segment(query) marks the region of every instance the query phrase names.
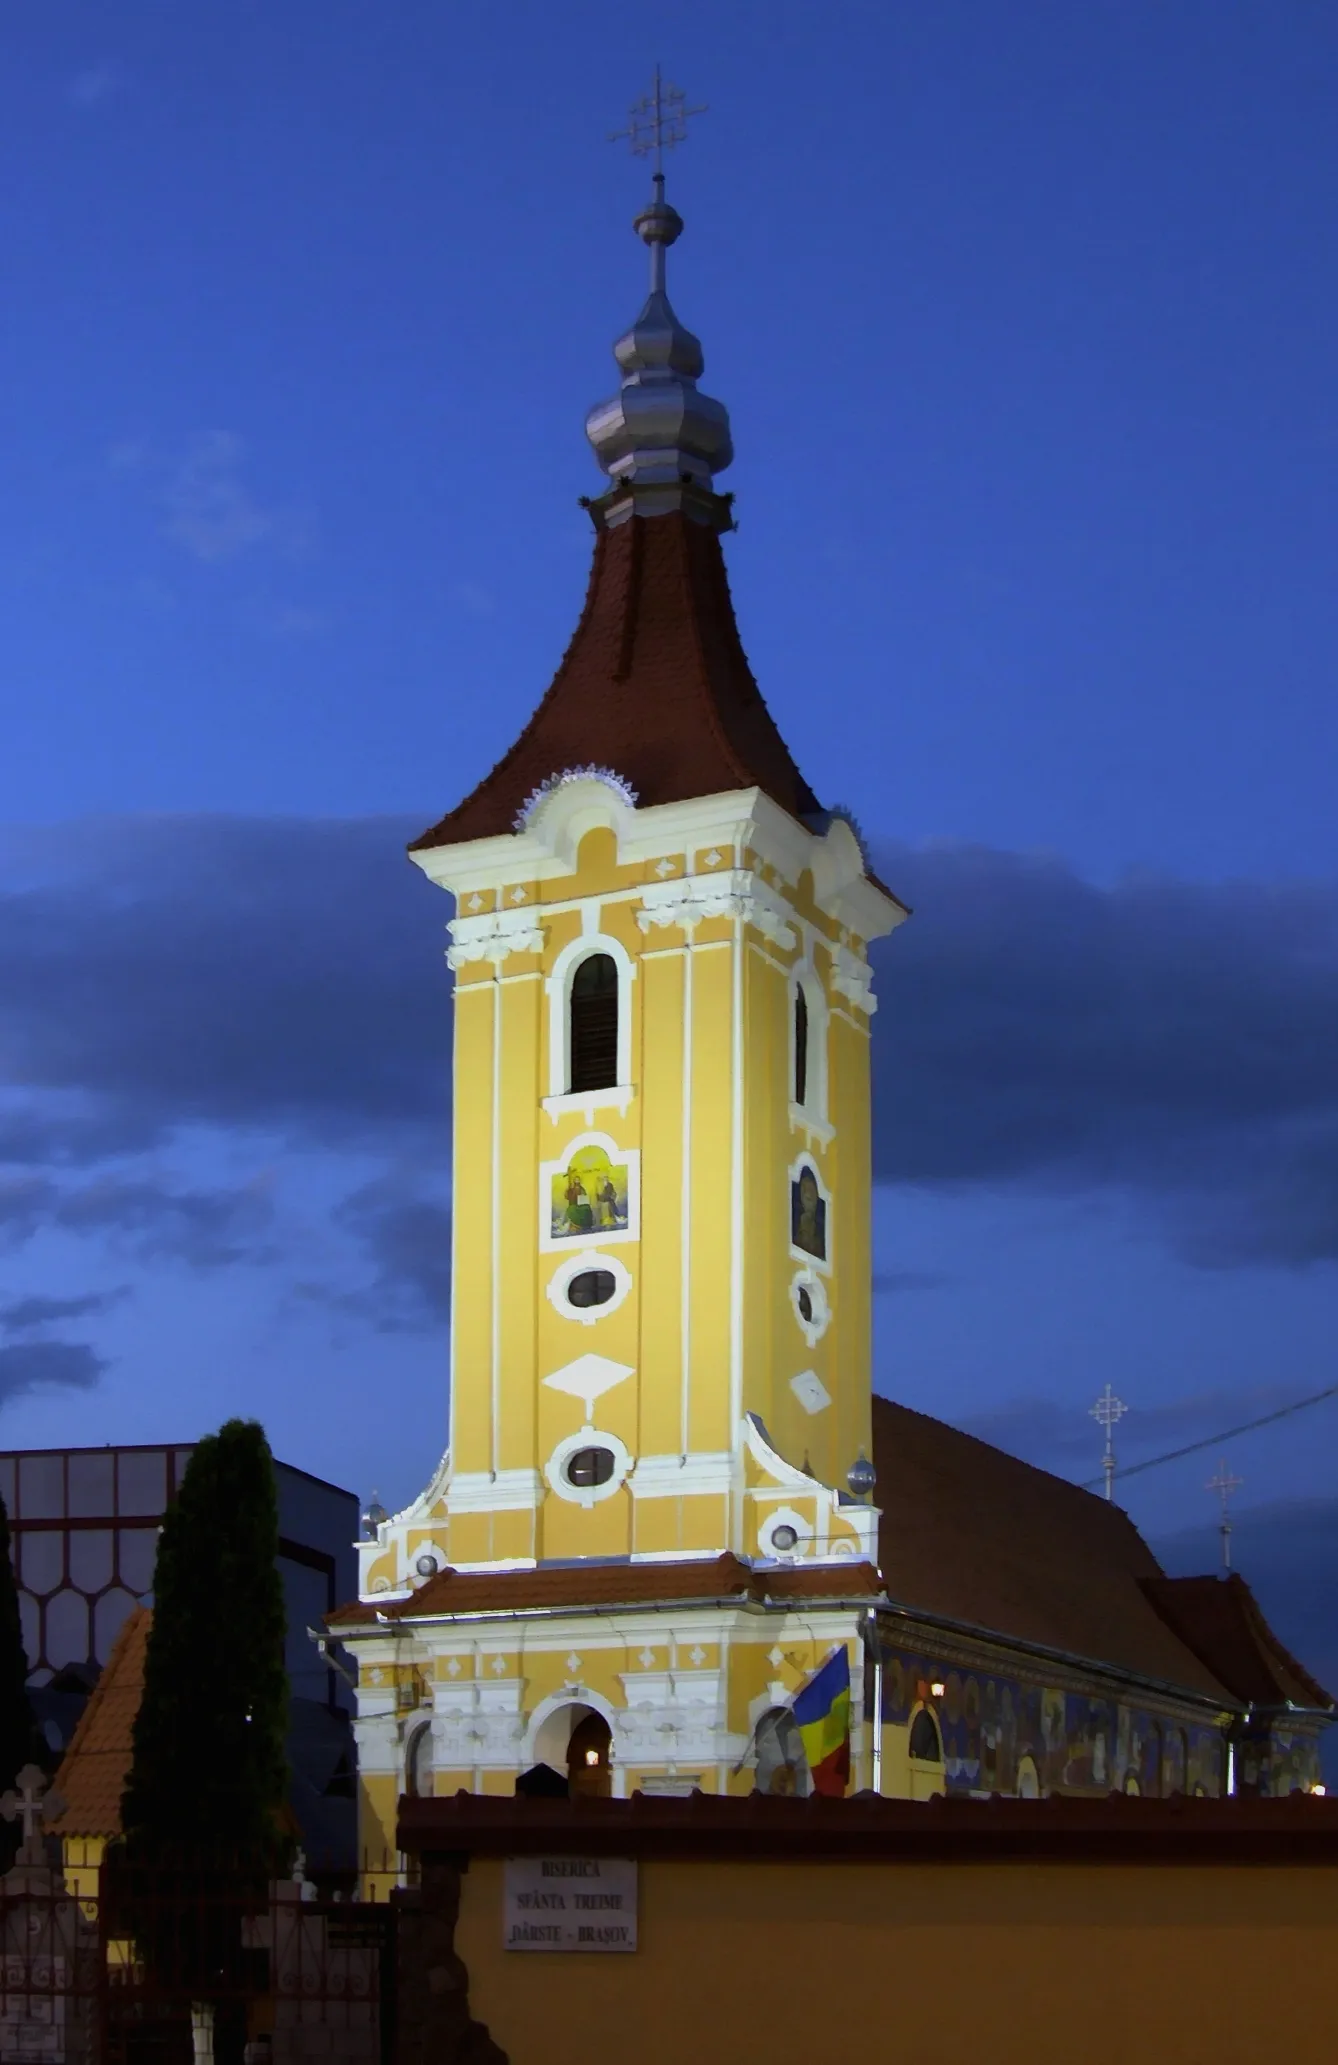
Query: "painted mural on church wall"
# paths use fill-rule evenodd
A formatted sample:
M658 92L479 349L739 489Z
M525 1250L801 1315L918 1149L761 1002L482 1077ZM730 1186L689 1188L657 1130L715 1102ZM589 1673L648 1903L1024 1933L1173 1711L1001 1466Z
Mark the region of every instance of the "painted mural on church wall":
M822 1262L828 1259L827 1232L828 1205L815 1170L806 1162L801 1164L791 1182L791 1247Z
M1109 1700L984 1673L967 1673L900 1651L885 1652L884 1721L907 1725L917 1708L932 1705L940 1730L945 1788L949 1792L1016 1792L1020 1767L1030 1762L1043 1793L1105 1794L1113 1791L1163 1797L1173 1793L1220 1795L1224 1774L1224 1743L1216 1728L1183 1723ZM942 1684L942 1697L933 1699L933 1684Z
M630 1175L628 1165L614 1160L602 1146L588 1145L576 1150L562 1169L550 1176L551 1235L554 1240L576 1239L626 1231L629 1226Z

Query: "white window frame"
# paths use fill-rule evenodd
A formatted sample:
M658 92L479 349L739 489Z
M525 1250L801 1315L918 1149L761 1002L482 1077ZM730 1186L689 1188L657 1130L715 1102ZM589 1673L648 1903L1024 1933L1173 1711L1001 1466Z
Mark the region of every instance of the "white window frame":
M615 1436L587 1424L555 1445L544 1467L545 1478L551 1491L566 1502L588 1507L611 1497L623 1489L634 1459L625 1444ZM575 1486L565 1476L565 1465L574 1454L591 1447L607 1449L615 1459L614 1473L606 1483L592 1486Z
M584 930L559 953L545 981L549 1004L549 1095L543 1099L545 1111L555 1120L566 1112L579 1111L592 1123L594 1110L615 1106L624 1114L632 1096L632 984L636 977L636 963L621 943L606 933ZM590 1091L570 1090L571 991L577 969L587 958L604 953L614 962L618 978L617 1083Z
M559 1264L545 1286L546 1294L555 1311L563 1318L587 1326L593 1326L619 1309L633 1288L633 1277L618 1256L604 1254L596 1247L570 1254ZM583 1308L575 1307L568 1302L569 1285L578 1276L601 1268L613 1276L615 1285L613 1295L601 1305Z
M789 1111L792 1125L825 1146L835 1135L829 1119L829 1096L828 1039L830 1014L825 991L809 952L789 970L787 982L787 1031ZM807 1040L805 1097L801 1103L795 1096L797 1064L796 1002L798 990L803 992L807 1008Z

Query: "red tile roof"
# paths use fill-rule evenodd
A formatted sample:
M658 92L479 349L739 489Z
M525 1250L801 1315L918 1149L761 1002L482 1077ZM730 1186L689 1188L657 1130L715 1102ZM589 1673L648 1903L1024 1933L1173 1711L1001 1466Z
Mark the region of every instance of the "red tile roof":
M1338 1800L1297 1793L1278 1799L1051 1798L1042 1801L940 1797L920 1803L863 1793L848 1799L694 1794L687 1798L557 1799L488 1796L459 1792L453 1797L401 1798L398 1844L410 1854L726 1857L741 1861L980 1861L1018 1857L1030 1862L1151 1861L1180 1864L1278 1862L1338 1865Z
M1163 1620L1144 1586L1163 1575L1156 1559L1121 1508L944 1423L883 1398L874 1397L873 1426L882 1577L890 1598L914 1609L1080 1658L1104 1662L1139 1677L1230 1703L1226 1684Z
M642 805L655 805L757 786L798 820L819 809L758 691L739 637L719 535L709 526L673 512L649 518L633 516L614 529L599 529L584 611L553 683L520 737L473 793L412 845L411 852L507 833L530 794L549 777L585 763L607 766L632 785Z
M131 1764L134 1725L143 1693L145 1655L152 1616L148 1608L136 1607L127 1618L84 1709L52 1786L66 1803L65 1811L49 1825L55 1834L81 1838L110 1838L121 1833L121 1797Z
M615 1610L640 1606L722 1601L760 1604L771 1601L874 1598L880 1589L877 1575L868 1564L814 1565L754 1571L729 1554L716 1558L678 1562L542 1564L533 1569L480 1573L441 1571L407 1598L391 1601L379 1609L364 1602L342 1608L329 1618L333 1627L375 1622L379 1613L396 1622L440 1615L470 1615L579 1607Z
M1230 1575L1147 1579L1145 1588L1163 1618L1240 1699L1256 1706L1331 1707L1332 1697L1284 1647L1266 1621L1247 1583L1235 1573Z

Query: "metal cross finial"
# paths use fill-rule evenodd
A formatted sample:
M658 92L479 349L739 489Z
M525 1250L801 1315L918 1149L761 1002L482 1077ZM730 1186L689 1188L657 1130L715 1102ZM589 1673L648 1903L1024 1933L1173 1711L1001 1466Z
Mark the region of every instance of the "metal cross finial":
M1103 1428L1105 1437L1103 1460L1103 1470L1105 1478L1105 1498L1113 1502L1113 1482L1116 1471L1116 1464L1112 1430L1129 1408L1112 1391L1111 1385L1107 1382L1102 1393L1088 1412Z
M1205 1488L1220 1494L1221 1512L1219 1531L1221 1536L1223 1568L1229 1573L1231 1567L1230 1554L1230 1539L1232 1528L1230 1513L1230 1501L1232 1494L1243 1486L1243 1480L1230 1472L1225 1458L1219 1461L1218 1470L1214 1477L1207 1481Z
M0 1815L8 1821L21 1820L23 1833L18 1862L25 1864L39 1864L44 1861L39 1831L44 1820L55 1818L64 1811L66 1803L60 1796L48 1790L46 1776L36 1764L27 1764L17 1773L16 1789L7 1790L0 1798Z
M609 134L609 141L627 140L633 155L644 156L654 153L656 175L662 174L663 152L686 140L688 119L707 112L706 106L687 108L683 91L662 79L658 63L655 69L653 90L631 106L627 129Z

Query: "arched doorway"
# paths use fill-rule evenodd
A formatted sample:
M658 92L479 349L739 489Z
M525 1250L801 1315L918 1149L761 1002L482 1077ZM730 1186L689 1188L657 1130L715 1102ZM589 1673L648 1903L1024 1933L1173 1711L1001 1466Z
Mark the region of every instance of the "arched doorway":
M567 1751L567 1770L570 1792L573 1797L610 1797L612 1789L611 1756L612 1741L609 1724L601 1714L588 1711L571 1731Z
M580 1700L563 1703L545 1715L534 1734L532 1759L567 1777L571 1792L584 1796L610 1796L612 1789L612 1745L610 1725L602 1713Z
M1024 1755L1018 1762L1016 1778L1016 1797L1024 1799L1036 1799L1040 1797L1040 1783L1036 1765L1032 1756Z

